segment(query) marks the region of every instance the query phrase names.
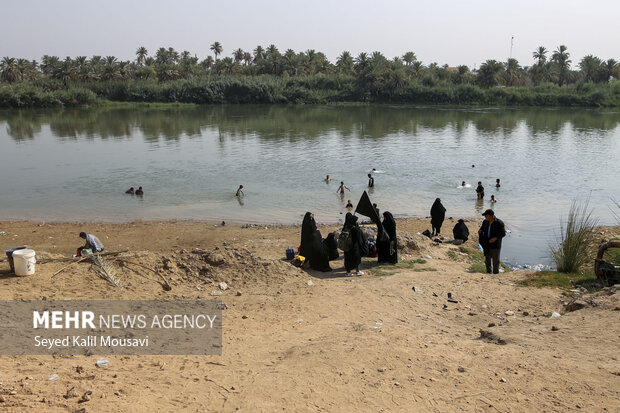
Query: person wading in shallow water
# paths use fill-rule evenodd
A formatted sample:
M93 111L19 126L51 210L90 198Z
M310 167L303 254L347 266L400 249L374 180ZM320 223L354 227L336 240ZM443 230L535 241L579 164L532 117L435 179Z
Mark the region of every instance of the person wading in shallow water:
M344 191L345 189L349 191L350 193L350 190L341 180L340 185L337 191L341 196L344 196Z
M484 198L484 188L481 181L479 181L476 190L477 195L477 199L480 200Z
M502 238L506 235L505 226L502 220L496 218L493 209L488 209L482 214L485 218L478 232L479 236L479 242L483 249L485 259L486 273L499 274L500 254L502 243Z

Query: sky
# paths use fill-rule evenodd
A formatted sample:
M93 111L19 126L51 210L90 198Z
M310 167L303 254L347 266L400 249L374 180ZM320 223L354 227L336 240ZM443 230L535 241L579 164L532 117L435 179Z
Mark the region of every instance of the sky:
M223 56L231 56L232 51L240 48L249 52L258 45L267 46L274 43L283 53L289 47L297 52L311 49L324 52L332 63L344 49L356 56L361 52L380 51L390 59L412 50L425 65L433 62L455 66L464 64L474 69L488 59L504 61L511 55L511 39L514 35L512 54L524 67L533 63L532 53L540 45L552 51L562 44L567 46L574 66L585 55L592 54L606 60L612 58L620 61L620 0L470 0L339 0L290 1L270 0L243 1L173 0L21 0L3 2L0 18L0 57L7 56L39 60L45 54L62 57L71 56L113 55L122 60L134 60L137 47L145 46L151 55L160 47L172 47L180 52L186 50L202 59L211 53L208 46L218 40L224 47Z

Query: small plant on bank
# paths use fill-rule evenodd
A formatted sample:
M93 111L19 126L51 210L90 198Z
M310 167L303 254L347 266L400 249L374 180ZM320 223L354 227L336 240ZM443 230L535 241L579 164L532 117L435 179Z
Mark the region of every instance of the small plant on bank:
M557 244L550 246L553 260L557 267L557 272L568 273L578 273L583 266L590 261L590 256L589 251L594 240L594 236L593 231L598 221L592 217L592 211L588 209L589 202L580 203L576 201L573 201L566 221L560 223L561 231Z

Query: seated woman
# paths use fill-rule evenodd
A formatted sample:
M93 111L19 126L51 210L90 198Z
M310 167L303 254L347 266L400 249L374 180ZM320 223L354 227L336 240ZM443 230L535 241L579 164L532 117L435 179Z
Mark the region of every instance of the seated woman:
M331 261L339 258L339 254L338 250L337 241L335 237L335 233L331 231L328 235L323 241L323 243L328 253L328 259Z
M454 244L459 245L467 242L469 235L469 231L463 219L459 219L457 223L453 229Z
M311 268L320 271L325 272L333 270L329 265L329 261L327 249L323 243L320 231L317 229L313 214L310 212L306 212L302 224L300 254L308 260Z

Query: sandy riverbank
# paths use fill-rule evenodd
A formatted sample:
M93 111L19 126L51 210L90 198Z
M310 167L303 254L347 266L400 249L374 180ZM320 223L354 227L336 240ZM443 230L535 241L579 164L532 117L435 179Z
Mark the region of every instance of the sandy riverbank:
M516 282L527 274L523 271L492 276L468 273L468 257L451 244L436 244L416 234L429 227L427 219L398 220L398 230L410 240L409 248L400 255L411 263L394 272L372 266L372 260L364 261L364 277L343 278L342 259L332 262L333 273L319 273L297 269L281 259L287 246L298 246L300 227L249 227L192 221L104 224L1 222L0 250L26 244L48 258L69 257L82 242L76 235L82 230L98 235L109 250L128 249L126 256L167 277L173 289L165 292L153 272L122 268L123 289L113 288L97 277L88 264L78 264L52 278L67 262L40 263L34 276L20 278L7 274L8 263L0 261L0 299L209 299L221 280L231 287L220 296L225 305L223 356L110 356L108 369L95 368L96 356L0 356L0 407L12 411L85 411L89 412L182 411L507 411L620 411L620 365L617 354L620 331L620 303L613 288L587 297L595 306L565 313L563 303L567 298L559 289L519 287ZM90 401L77 403L85 391L93 391ZM553 310L563 313L555 320L548 317ZM72 386L77 397L63 397ZM443 230L449 234L453 225L447 220ZM449 291L459 303L446 302ZM320 227L324 236L336 227ZM58 374L58 380L48 381L50 374ZM473 234L479 223L469 223Z

